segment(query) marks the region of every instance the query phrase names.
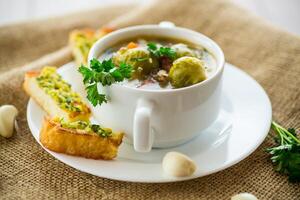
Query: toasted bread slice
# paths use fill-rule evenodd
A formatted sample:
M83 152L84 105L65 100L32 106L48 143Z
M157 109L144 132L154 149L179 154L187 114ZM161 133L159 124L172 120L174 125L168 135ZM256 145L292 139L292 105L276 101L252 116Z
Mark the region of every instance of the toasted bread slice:
M110 160L116 157L118 152L118 148L122 141L123 133L112 133L108 135L98 134L90 129L80 129L77 127L69 128L73 126L67 127L63 127L63 123L59 123L54 120L49 120L49 118L45 118L43 122L42 128L40 134L40 141L44 147L48 149L59 153L63 153L71 155L85 157L85 158L100 159Z
M57 74L55 67L44 67L41 72L27 72L25 75L25 80L23 85L24 89L27 93L31 97L52 117L58 117L70 121L83 120L88 121L91 114L89 107L83 102L80 96L76 92L72 91L71 86L63 80L59 74Z
M71 47L74 59L75 59L77 66L79 66L82 64L87 64L88 55L89 51L94 43L99 39L108 33L113 31L113 29L111 28L103 28L96 31L92 29L89 29L85 28L87 29L76 30L72 31L69 36L69 46Z

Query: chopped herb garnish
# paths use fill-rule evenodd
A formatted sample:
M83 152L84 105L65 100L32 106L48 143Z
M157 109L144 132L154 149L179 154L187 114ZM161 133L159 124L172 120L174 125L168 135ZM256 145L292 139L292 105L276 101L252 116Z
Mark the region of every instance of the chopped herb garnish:
M289 176L289 180L292 182L299 182L300 180L300 140L297 136L295 129L288 129L288 130L284 128L275 122L273 120L271 127L277 135L274 138L277 145L276 147L268 148L267 151L272 155L271 159L275 166L275 170L281 173L286 174Z
M91 102L93 106L96 106L97 104L101 105L103 102L106 103L107 103L107 99L105 94L99 94L98 91L97 83L94 83L86 87L87 93L87 99Z
M176 53L172 48L168 47L160 46L159 49L155 43L149 43L147 44L148 48L148 51L153 55L156 57L160 58L161 57L165 57L163 56L170 58L174 60L176 57Z
M97 84L100 83L104 86L109 86L114 83L123 81L126 78L130 78L133 70L131 66L129 64L121 63L118 67L113 64L112 59L105 60L101 62L100 61L96 59L92 59L90 62L90 68L86 67L87 66L82 65L79 67L79 71L82 75L83 77L83 81L86 86L87 95L87 99L91 102L93 106L100 105L107 102L107 99L105 94L99 94Z
M112 132L111 129L106 128L102 128L100 125L94 124L89 123L91 122L82 121L78 120L80 121L68 122L63 119L65 118L61 118L60 117L59 122L61 126L61 127L66 128L72 129L81 130L85 131L89 133L95 133L100 136L103 137L107 137L111 136Z
M149 43L147 44L149 52L150 51L156 51L157 49L157 45L156 44L151 42L152 43Z
M65 110L73 112L88 112L88 109L82 101L81 98L76 92L72 91L71 85L64 81L60 75L56 72L56 68L54 67L44 67L40 74L39 75L36 79L37 82L40 88L44 90L48 95L50 95L53 100L57 103L59 107Z

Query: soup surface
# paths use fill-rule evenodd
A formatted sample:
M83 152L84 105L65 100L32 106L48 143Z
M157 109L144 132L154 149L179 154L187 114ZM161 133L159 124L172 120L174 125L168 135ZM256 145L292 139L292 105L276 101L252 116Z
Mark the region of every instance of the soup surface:
M155 90L172 89L186 87L201 82L210 77L216 72L216 60L212 54L202 46L195 45L185 41L171 38L156 38L144 36L120 42L108 49L100 56L99 60L112 59L113 63L118 67L122 62L132 66L133 70L132 78L119 83L130 87Z

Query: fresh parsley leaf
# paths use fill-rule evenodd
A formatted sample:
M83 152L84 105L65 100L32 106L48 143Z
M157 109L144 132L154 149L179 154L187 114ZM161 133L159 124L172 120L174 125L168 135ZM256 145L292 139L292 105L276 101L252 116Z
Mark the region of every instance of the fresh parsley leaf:
M168 47L160 47L159 50L161 56L165 56L171 58L171 59L175 59L176 57L176 52L172 49Z
M156 57L160 57L159 51L157 45L154 43L149 43L147 44L148 48L147 48L150 53Z
M292 182L299 182L300 180L300 141L297 137L297 135L295 129L289 129L287 130L275 122L273 120L271 127L274 131L276 134L275 138L275 142L277 146L269 148L266 150L272 155L271 159L275 166L275 170L281 173L287 174L289 176L289 180Z
M120 82L124 80L124 76L121 75L123 74L119 71L121 70L113 69L110 73L112 77L113 77L116 82Z
M91 69L97 72L99 72L103 71L103 66L101 62L100 64L100 61L98 59L94 58L90 61L90 65Z
M102 65L104 69L105 72L108 72L115 67L115 66L112 61L112 59L107 59L109 60L104 60L102 61ZM100 62L99 60L98 62Z
M95 83L86 87L87 95L87 99L91 102L93 106L95 106L99 104L100 106L103 102L105 103L107 102L106 95L104 94L99 94L98 92L97 83Z
M111 74L110 73L102 72L104 73L100 73L98 74L100 78L98 82L99 82L104 86L109 86L115 82L115 80Z
M154 43L151 42L147 44L149 50L153 51L157 50L157 45Z
M83 81L86 87L87 94L87 98L93 106L100 105L107 102L106 94L99 94L97 84L99 83L103 86L109 86L116 82L121 82L126 78L130 78L133 71L133 69L131 65L123 63L120 64L120 66L115 66L112 61L112 59L105 60L101 62L95 58L90 61L90 68L83 65L79 67L79 71L83 77Z
M117 70L119 70L123 77L128 79L129 78L131 77L133 71L133 67L130 65L122 62Z
M94 75L93 71L83 65L80 66L78 71L82 74L83 78L84 85L85 84L86 84L90 82L93 82L94 76Z
M176 54L175 50L169 47L166 47L162 46L158 48L156 44L154 43L149 43L147 44L148 48L147 48L150 53L156 57L164 57L164 56L169 58L173 60L176 58Z
M97 59L93 58L90 62L90 65L91 69L97 72L103 72L101 71L108 72L115 67L115 66L112 61L112 59L104 60L101 62Z
M126 78L130 78L133 71L133 70L132 66L125 63L121 63L119 67L117 68L113 68L110 72L111 76L115 79L116 82L120 82L124 80Z

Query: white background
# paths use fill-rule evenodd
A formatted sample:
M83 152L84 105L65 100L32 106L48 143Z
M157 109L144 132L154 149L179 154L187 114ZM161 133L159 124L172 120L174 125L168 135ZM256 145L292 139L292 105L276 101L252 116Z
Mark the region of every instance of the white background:
M30 19L35 19L44 17L61 15L67 13L109 4L124 4L132 2L146 2L146 0L0 0L0 25L24 21ZM231 0L234 2L246 8L276 25L281 27L286 30L294 33L300 35L300 0Z

